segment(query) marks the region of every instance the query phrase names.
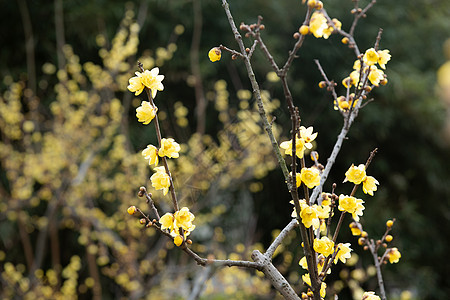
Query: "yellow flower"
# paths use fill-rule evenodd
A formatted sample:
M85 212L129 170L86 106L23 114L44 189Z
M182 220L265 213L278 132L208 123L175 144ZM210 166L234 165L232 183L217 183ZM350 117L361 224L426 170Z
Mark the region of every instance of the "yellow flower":
M338 246L339 250L336 255L334 262L336 265L339 259L343 263L345 263L347 259L350 259L352 249L350 248L351 244L349 243L339 243Z
M314 141L318 134L317 132L315 133L313 133L313 127L311 126L307 128L303 127L305 126L300 126L300 134L301 140L302 138L304 142L304 146L308 149L311 149L312 147L312 146L311 142Z
M304 140L297 137L296 140L296 156L300 158L303 158L305 148L305 144ZM292 157L292 140L290 140L288 141L283 142L280 144L280 148L284 149L286 155L291 155Z
M377 52L374 48L367 49L363 57L363 60L365 64L370 66L375 64L378 62L379 56Z
M174 243L178 248L183 242L183 237L180 235L176 235L174 238Z
M154 188L158 190L161 189L163 190L163 194L166 195L169 189L170 185L170 180L169 176L166 172L164 167L162 165L161 167L157 167L153 169L157 172L152 175L150 179Z
M359 70L355 70L351 72L349 76L350 78L350 84L356 86L359 81L360 72Z
M355 184L359 184L366 179L365 165L361 164L357 167L356 167L352 164L351 166L345 174L347 180Z
M312 206L307 205L304 201L302 202L301 203L301 209L300 216L305 227L308 228L312 226L315 228L319 228L320 225L320 221L317 215L317 210Z
M377 186L379 183L375 178L371 176L367 176L365 180L363 182L363 192L372 196L373 196L374 191L378 190L377 189Z
M364 206L361 204L365 202L361 199L357 199L354 197L341 194L339 197L339 204L338 209L341 211L345 211L351 213L353 218L356 220L354 221L359 221L359 216L362 216L363 214L362 210L364 210Z
M378 59L378 63L382 69L385 69L385 64L391 59L391 55L389 54L389 50L380 50L377 52L379 57Z
M354 70L359 71L361 67L361 62L358 58L357 60L355 60L353 67Z
M328 27L327 20L323 14L317 11L315 11L312 15L310 21L309 27L310 31L316 38L320 38L324 35L324 31L329 28Z
M398 263L399 259L401 258L401 254L397 248L392 248L391 247L390 252L388 255L389 262L392 264L393 263Z
M169 213L165 213L160 219L159 222L161 224L161 228L162 230L167 229L171 232L174 231L175 226L174 225L174 218L173 214Z
M311 287L311 281L310 276L308 273L304 275L302 275L302 279L304 283ZM326 283L322 282L320 291L320 295L323 299L326 295L326 287L327 287Z
M143 154L144 158L149 160L149 165L150 165L154 164L155 166L157 165L159 160L158 157L158 151L156 147L152 145L148 145L147 148L142 151L142 156Z
M320 184L320 172L317 168L313 167L309 168L302 168L300 175L301 179L302 182L310 189Z
M362 297L362 300L381 300L379 296L375 295L375 292L371 292L373 291L369 292L365 292Z
M352 235L356 236L360 236L362 233L362 232L358 227L355 222L351 222L349 226L351 230L352 234Z
M208 56L211 62L215 62L220 60L221 58L221 51L219 47L214 47L208 52Z
M196 226L192 224L192 222L195 218L195 216L191 213L187 207L183 207L182 209L175 212L174 216L175 220L175 224L177 228L181 227L184 230L189 232L194 230Z
M328 39L328 38L334 31L334 30L333 26L328 26L328 28L323 31L323 37L324 39ZM336 28L336 29L340 30L342 25L342 24L338 19L334 18L332 20Z
M143 90L145 86L143 85L140 77L133 77L129 79L129 83L128 87L127 87L129 91L134 92L136 96L140 94Z
M154 118L156 116L157 108L152 106L149 101L142 101L140 106L136 109L136 118L137 116L139 122L141 122L145 125L149 124Z
M323 254L326 257L330 255L334 252L334 242L327 237L325 236L320 239L314 239L313 247L316 252L319 253Z
M134 206L130 206L127 210L128 214L133 215L136 211L136 207Z
M384 72L376 67L377 66L371 66L370 68L370 72L368 78L373 85L375 86L379 86L380 81L384 79Z
M158 155L161 157L166 156L170 158L178 158L179 156L180 146L178 143L177 144L173 138L162 138L161 141L161 147L158 152Z
M162 81L164 79L164 75L158 75L159 73L159 69L160 68L156 67L151 70L146 70L142 73L136 72L136 76L141 77L142 84L151 90L153 99L156 97L157 91L162 91L164 88Z
M319 219L325 219L329 218L329 213L330 215L331 207L329 206L319 205L316 207L317 213L317 215ZM323 205L323 202L322 203Z

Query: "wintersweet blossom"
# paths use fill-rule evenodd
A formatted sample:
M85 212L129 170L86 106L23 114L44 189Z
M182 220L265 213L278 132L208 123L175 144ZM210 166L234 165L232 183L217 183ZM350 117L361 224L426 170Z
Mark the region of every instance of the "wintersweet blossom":
M385 64L391 59L391 55L389 54L389 50L380 50L376 53L378 53L378 63L382 69L385 69Z
M336 265L339 259L342 263L346 263L346 260L351 258L351 253L352 249L350 248L351 244L349 243L339 243L338 246L339 250L336 255L334 262Z
M153 187L158 190L161 189L163 190L163 194L166 195L169 189L170 185L170 178L168 174L166 173L165 169L163 166L159 167L154 168L155 173L150 177L151 182Z
M370 66L375 64L378 62L379 56L377 52L374 48L367 49L363 57L363 60L365 64Z
M371 291L369 292L365 292L362 297L362 300L381 300L380 297L375 294L376 293Z
M157 91L162 91L164 88L162 81L164 79L164 75L159 75L159 69L160 68L156 67L151 70L146 70L142 73L136 72L136 75L141 78L142 84L144 85L151 90L153 100L156 97Z
M303 158L305 147L305 141L297 136L296 139L296 156L300 158ZM286 155L291 155L292 157L292 138L291 140L282 142L280 145L280 148L284 149Z
M364 201L360 199L358 199L352 196L348 196L341 194L339 197L339 204L338 209L341 211L345 211L352 214L352 218L353 217L355 221L359 221L359 216L360 216L364 215L362 211L366 208L361 204L365 202Z
M371 83L375 86L379 86L380 81L384 79L384 72L376 67L377 66L371 66L370 68L370 72L368 78Z
M145 86L143 85L140 77L133 77L129 79L129 84L127 88L132 92L134 92L136 96L142 93L143 90Z
M183 208L179 210L174 213L175 222L174 222L176 227L178 228L180 227L184 229L182 230L188 231L192 231L195 229L195 225L191 224L195 218L194 214L191 213L187 207L183 207Z
M219 61L221 58L221 52L220 48L216 47L213 48L209 50L211 51L208 52L208 56L211 62Z
M176 235L174 238L174 244L178 247L182 244L184 239L183 238L181 235Z
M301 203L301 210L300 215L302 222L306 228L308 228L312 226L316 229L317 228L319 228L320 224L320 220L319 220L315 206L311 206L307 205L304 201L302 202Z
M323 31L323 37L324 39L328 39L328 38L334 31L335 30L334 27L338 30L340 30L342 26L342 24L338 19L334 18L332 19L334 26L335 27L331 26L327 26L329 27Z
M365 165L361 164L357 167L352 164L345 174L347 180L355 184L359 184L366 179Z
M327 19L325 17L321 12L317 11L315 11L312 15L310 20L309 29L312 34L317 38L319 38L323 37L324 33L324 31L328 29Z
M143 154L144 158L149 160L149 165L150 165L154 164L155 166L157 165L159 161L158 156L158 151L156 147L152 145L148 145L147 148L142 151L142 156Z
M127 209L127 213L131 215L133 215L137 210L135 206L131 206Z
M311 287L311 281L310 276L308 273L304 275L302 275L302 279L304 283ZM325 282L322 282L321 284L320 295L323 299L326 295L326 288L327 286Z
M352 235L356 236L360 236L362 233L362 232L355 222L351 222L349 226L351 230L352 234Z
M311 126L307 128L303 127L305 126L300 126L300 138L303 139L304 143L304 145L307 149L311 149L312 147L312 146L311 142L314 141L318 134L317 132L315 133L313 133L313 127Z
M162 138L161 141L161 147L158 152L158 155L161 157L166 156L170 158L177 158L179 157L179 153L178 153L181 149L179 144L172 138Z
M302 182L310 189L320 184L320 172L317 168L313 167L309 168L302 168L300 175L301 179Z
M377 186L379 183L375 178L371 176L367 176L365 180L361 183L363 183L363 187L362 188L364 193L368 194L372 196L373 196L374 191L377 191Z
M155 117L157 112L157 107L152 106L149 101L142 101L140 106L136 109L136 118L137 116L139 122L141 122L145 125L149 124Z
M334 252L334 242L327 237L325 236L320 239L314 239L313 247L315 251L322 254L326 257L330 255Z
M395 247L396 248L391 248L389 253L388 256L389 261L392 265L394 263L398 263L398 262L401 257L401 254L397 248Z
M161 225L161 230L168 229L170 233L171 232L174 231L175 228L174 223L174 218L173 214L169 213L165 213L160 219L159 222Z

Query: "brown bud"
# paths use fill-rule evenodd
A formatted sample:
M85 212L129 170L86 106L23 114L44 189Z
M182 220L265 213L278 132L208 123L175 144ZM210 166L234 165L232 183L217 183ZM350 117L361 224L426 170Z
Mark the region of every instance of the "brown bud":
M366 100L367 98L367 96L366 95L362 95L363 100Z
M354 8L354 9L351 10L351 13L354 14L358 11Z
M361 13L362 11L361 7L360 9L359 7L357 10L358 13Z
M297 32L296 31L293 35L293 38L298 39L300 38L300 34Z
M250 37L250 33L247 32L245 35L245 37Z
M146 191L145 187L140 187L138 194L139 197L143 197L144 196Z
M191 239L187 239L186 242L187 244L191 245L192 244L192 240Z
M367 251L369 248L367 245L362 248Z
M370 92L372 89L370 86L366 86L365 89L366 92Z
M381 240L377 240L376 243L377 245L381 245L382 241L381 243Z
M319 163L317 167L320 171L323 171L324 170L324 166L323 165Z
M381 245L385 248L388 246L386 245L388 244L384 243Z
M259 26L260 31L261 30L264 30L265 28L265 24L264 26L263 24Z
M361 236L366 238L367 236L368 238L368 233L365 231L363 231L361 235Z
M251 49L247 48L244 50L248 53L251 51L249 50Z
M323 2L321 1L317 1L315 9L316 7L317 10L321 10L323 7Z
M250 26L250 30L252 30L252 32L255 28L255 24L251 24Z
M139 223L143 225L147 223L145 222L147 222L145 218L142 218L138 221L141 222Z
M148 223L147 223L146 227L148 228L152 226L153 224L154 223L150 222Z
M237 59L237 55L235 54L233 54L231 58L233 59L231 60L236 60Z
M246 28L245 27L244 23L241 23L239 29L240 27L241 32L242 31Z

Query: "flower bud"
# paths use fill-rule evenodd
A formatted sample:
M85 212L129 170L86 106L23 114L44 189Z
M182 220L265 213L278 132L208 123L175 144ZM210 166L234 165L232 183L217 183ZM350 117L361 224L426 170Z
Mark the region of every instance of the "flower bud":
M326 86L326 82L324 81L320 81L319 84L319 88L325 88Z
M361 237L358 239L358 244L362 246L363 245L365 244L365 239Z
M300 34L297 32L296 31L293 35L293 38L298 39L300 38Z
M393 240L393 236L391 235L387 235L385 238L386 242L391 242Z
M321 1L317 1L315 9L316 7L317 10L321 10L323 7L323 2Z
M145 218L141 218L139 221L141 225L142 223L142 225L146 224L146 219Z
M361 235L361 236L365 238L368 237L368 233L365 231L363 231Z
M303 35L307 35L309 32L309 26L305 25L302 25L299 29L299 33Z
M390 228L391 227L393 226L394 222L392 220L388 220L386 223L386 226Z
M344 44L348 44L349 43L349 39L346 37L345 37L341 39L341 42Z
M307 4L309 8L310 6L311 10L313 8L315 8L316 4L316 0L308 0Z
M127 210L128 214L133 215L136 211L136 207L134 206L130 206Z

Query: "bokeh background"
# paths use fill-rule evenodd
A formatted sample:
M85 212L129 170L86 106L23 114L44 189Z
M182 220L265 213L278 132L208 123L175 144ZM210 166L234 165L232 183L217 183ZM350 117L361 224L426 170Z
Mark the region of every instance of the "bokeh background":
M153 194L161 213L171 211L169 199L151 188L148 179L152 171L140 154L147 144L156 143L153 127L139 124L135 117L135 109L143 99L126 91L127 82L136 70L136 61L141 60L147 70L157 65L165 76L164 89L156 98L164 136L174 137L182 146L182 157L171 164L182 207L187 205L196 216L193 249L203 256L213 255L218 258L247 259L253 249L264 249L289 221L292 208L281 172L276 166L268 140L260 126L243 64L225 54L219 63L211 63L207 57L208 50L220 44L237 48L219 0L175 1L35 1L2 1L0 12L0 133L0 296L7 299L31 298L134 299L271 299L278 296L260 274L236 268L218 270L199 267L165 237L139 225L138 217L126 214L126 208L133 204L149 212L144 200L136 197L140 186L146 186ZM384 266L384 276L390 299L444 299L450 292L447 258L449 245L450 151L450 3L445 0L379 0L359 24L354 34L361 50L372 47L379 28L384 28L380 49L389 49L392 56L386 71L389 83L373 92L374 101L362 109L324 189L329 189L334 181L338 184L337 193L348 193L351 188L341 183L349 164L363 163L374 148L379 150L368 172L381 183L374 197L361 194L367 205L362 223L371 237L377 238L384 233L386 220L396 218L391 244L402 252L399 264ZM352 52L334 35L326 40L308 36L289 74L289 83L304 126L312 126L320 133L315 146L322 162L326 161L342 125L342 118L334 109L330 95L317 87L321 77L312 59L319 59L328 76L339 82L350 72L355 59ZM278 1L229 1L236 22L254 23L259 15L264 16L263 38L280 66L295 42L292 36L304 19L305 7L295 0ZM329 278L329 296L338 291L341 299L357 299L362 290L376 290L376 283L369 255L361 249L348 231L344 229L339 240L351 242L356 255L349 264L337 267ZM276 117L276 134L281 142L289 133L289 118L281 87L260 51L255 51L253 65L271 115ZM297 290L301 291L300 238L294 232L276 254L275 262ZM352 20L353 1L324 1L328 14L341 20L344 30L348 30ZM362 8L369 2L360 0Z

